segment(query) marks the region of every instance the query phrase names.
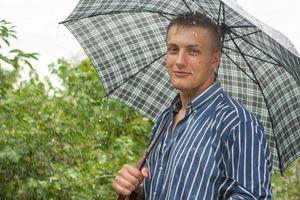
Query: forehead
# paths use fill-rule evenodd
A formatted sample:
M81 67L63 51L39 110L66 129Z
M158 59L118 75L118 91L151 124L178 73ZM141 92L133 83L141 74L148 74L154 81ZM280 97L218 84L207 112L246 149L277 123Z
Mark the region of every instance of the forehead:
M173 27L172 25L168 31L167 38L167 43L182 43L180 42L187 43L212 43L212 39L211 32L208 28L196 26L182 26L174 25Z
M167 34L167 39L170 39L170 37L179 36L191 36L196 39L206 37L208 37L212 35L211 31L208 28L196 26L183 26L173 25L175 26L171 26Z

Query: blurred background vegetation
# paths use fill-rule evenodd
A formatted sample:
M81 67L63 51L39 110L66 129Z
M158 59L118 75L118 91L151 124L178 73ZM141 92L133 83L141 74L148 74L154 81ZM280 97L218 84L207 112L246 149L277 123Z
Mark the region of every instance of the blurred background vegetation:
M108 200L117 199L111 185L114 175L124 163L135 163L142 154L147 143L152 122L137 113L133 110L115 101L103 98L104 92L100 81L89 60L84 60L78 64L70 64L62 58L49 65L51 76L58 76L62 82L62 87L54 87L48 77L41 81L35 69L30 63L32 59L37 59L37 53L26 53L19 49L12 49L9 42L16 38L13 25L3 19L0 23L0 199L33 200L59 199L68 200L99 199ZM272 183L274 199L291 200L300 200L300 161L299 159L286 170L284 177L274 171ZM29 69L29 77L25 80L20 80L19 77L25 67Z

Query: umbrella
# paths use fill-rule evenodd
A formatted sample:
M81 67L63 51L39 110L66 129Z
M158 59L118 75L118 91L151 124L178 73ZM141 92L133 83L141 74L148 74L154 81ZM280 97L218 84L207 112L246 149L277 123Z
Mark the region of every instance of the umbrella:
M166 34L166 28L171 18L177 14L189 11L198 11L206 14L219 25L222 33L222 57L218 72L218 79L223 86L225 91L243 104L258 117L264 126L272 155L273 168L282 171L300 155L300 58L292 43L282 34L256 19L242 9L235 1L226 0L94 0L81 0L72 12L63 23L79 42L92 62L103 84L107 96L120 101L132 107L150 119L155 120L160 112L172 101L176 93L170 84L165 66L166 48L165 42Z

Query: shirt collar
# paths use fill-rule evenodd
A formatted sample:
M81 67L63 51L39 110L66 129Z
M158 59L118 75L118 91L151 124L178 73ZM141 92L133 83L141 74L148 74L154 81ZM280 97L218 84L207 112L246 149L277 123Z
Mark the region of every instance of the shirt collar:
M222 92L223 92L220 82L216 82L213 84L198 96L196 97L188 104L187 109L190 112L198 108L207 103L211 102L216 96ZM177 113L181 107L181 103L180 96L179 93L174 99L171 105L172 105L172 110Z

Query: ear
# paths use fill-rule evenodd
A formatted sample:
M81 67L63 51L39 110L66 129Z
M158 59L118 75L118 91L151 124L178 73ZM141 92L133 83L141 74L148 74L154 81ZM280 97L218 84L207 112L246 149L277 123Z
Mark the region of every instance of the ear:
M221 51L217 50L215 51L214 51L212 56L211 63L211 69L215 71L219 64L221 59Z

